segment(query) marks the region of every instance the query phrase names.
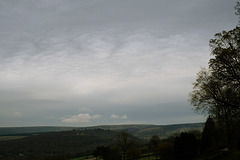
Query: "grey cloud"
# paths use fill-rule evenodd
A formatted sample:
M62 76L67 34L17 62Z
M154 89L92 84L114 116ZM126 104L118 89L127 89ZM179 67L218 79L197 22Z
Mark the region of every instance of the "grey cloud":
M76 113L104 116L97 122L89 122L91 125L110 122L110 115L115 114L119 116L128 115L124 123L138 122L155 123L166 123L185 122L189 119L193 121L198 121L202 118L194 118L195 113L186 109L191 108L185 101L191 88L191 82L195 79L195 75L201 66L206 66L209 58L208 40L216 33L224 29L232 29L237 23L237 17L235 18L233 8L235 2L222 0L218 1L206 0L185 0L181 1L171 0L159 1L151 0L147 1L141 0L136 1L88 0L74 1L54 0L50 1L44 0L35 1L31 0L14 1L0 1L0 16L1 20L0 35L0 102L1 111L0 125L39 125L43 124L62 125L61 118L70 115L74 115L79 118ZM21 118L18 122L10 120L14 116ZM180 101L184 103L173 104Z

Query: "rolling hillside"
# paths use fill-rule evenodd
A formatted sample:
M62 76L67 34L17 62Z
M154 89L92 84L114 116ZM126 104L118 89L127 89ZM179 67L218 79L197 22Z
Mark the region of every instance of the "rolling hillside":
M94 149L98 146L107 146L112 144L115 142L118 131L126 131L133 135L137 141L143 144L148 141L144 141L143 139L149 139L154 135L158 135L162 139L166 138L174 133L178 133L183 131L196 130L202 130L204 123L195 123L193 124L162 125L108 125L89 127L73 128L75 127L28 127L6 128L0 128L0 160L8 158L16 157L21 158L22 155L24 155L25 159L48 159L46 158L55 159L59 159L59 157L51 157L52 156L60 156L64 158L79 157L91 154Z
M142 124L136 125L107 125L94 127L90 127L90 128L94 128L107 129L117 131L124 130L130 133L139 138L146 139L148 139L155 135L159 136L160 139L162 139L166 138L175 133L178 133L186 131L195 130L202 130L204 126L204 123L190 123L186 124L182 124L166 125L140 125Z
M96 129L83 130L79 130L75 129L76 130L68 131L53 132L47 133L43 133L39 135L34 135L25 137L20 139L0 141L0 160L5 160L9 158L16 157L20 158L22 155L27 160L38 159L45 160L50 157L50 159L60 159L58 158L51 158L51 156L72 157L77 157L91 154L94 149L98 146L103 146L101 145L107 146L113 144L116 138L117 134L116 132L108 130Z
M164 125L148 125L142 124L122 125L107 125L88 127L79 127L81 128L73 127L8 127L0 128L0 136L26 136L35 134L39 134L52 132L65 131L69 131L75 129L102 129L106 130L119 131L124 130L132 134L137 137L144 139L148 139L153 135L158 135L160 139L166 138L172 134L175 133L179 133L184 131L195 130L202 130L204 126L204 123L187 123L189 124L184 124Z

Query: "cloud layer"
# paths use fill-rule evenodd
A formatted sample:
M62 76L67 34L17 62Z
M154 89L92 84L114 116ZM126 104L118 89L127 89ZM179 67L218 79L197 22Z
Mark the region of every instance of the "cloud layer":
M232 29L237 23L233 8L235 2L228 2L224 0L208 0L204 1L190 0L177 1L177 0L150 1L138 0L126 1L98 0L86 1L42 0L36 1L26 0L18 1L0 1L0 16L1 20L0 35L0 126L52 125L66 125L73 124L77 126L116 123L146 123L163 124L189 122L196 122L204 120L200 116L196 116L187 102L188 94L191 89L191 83L195 80L195 76L201 66L206 66L209 58L209 50L208 41L218 31Z

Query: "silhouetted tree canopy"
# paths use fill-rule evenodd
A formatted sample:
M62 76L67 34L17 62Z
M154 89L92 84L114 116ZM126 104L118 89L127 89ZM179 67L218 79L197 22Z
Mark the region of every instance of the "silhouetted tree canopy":
M138 143L135 141L133 136L128 133L124 131L123 131L119 133L118 132L117 141L117 146L122 154L123 158L121 159L126 160L127 158L127 156L129 156L133 157L133 155L139 156L136 154L138 153L137 149Z
M231 148L233 125L232 127L233 122L239 119L240 107L240 27L236 27L235 29L228 31L224 31L220 33L215 34L215 38L210 40L211 55L214 57L209 60L209 69L202 68L197 75L196 82L193 83L193 90L190 94L190 98L189 100L192 105L196 107L196 111L201 111L211 115L217 119L219 123L222 123L225 128L228 141L228 146Z
M210 105L214 105L231 107L236 109L240 109L240 27L236 27L236 28L228 32L224 31L215 35L215 39L210 39L210 46L212 51L211 53L214 57L209 60L209 69L202 68L200 72L197 74L197 78L195 83L193 83L194 87L190 95L190 102L199 109L203 109Z

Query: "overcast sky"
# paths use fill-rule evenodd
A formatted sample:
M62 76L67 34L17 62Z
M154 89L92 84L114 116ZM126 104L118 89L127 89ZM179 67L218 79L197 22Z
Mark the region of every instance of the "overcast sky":
M210 56L209 41L217 32L233 29L237 24L238 20L234 13L234 6L237 0L50 0L0 0L0 127L9 126L86 126L108 124L167 124L203 122L206 117L196 114L188 102L188 94L192 89L192 85L201 66L206 68Z

